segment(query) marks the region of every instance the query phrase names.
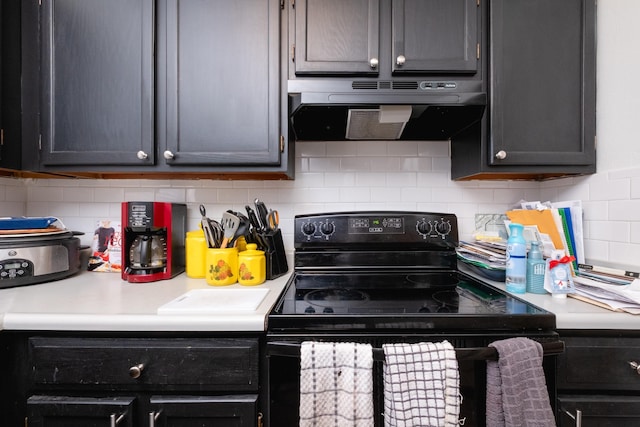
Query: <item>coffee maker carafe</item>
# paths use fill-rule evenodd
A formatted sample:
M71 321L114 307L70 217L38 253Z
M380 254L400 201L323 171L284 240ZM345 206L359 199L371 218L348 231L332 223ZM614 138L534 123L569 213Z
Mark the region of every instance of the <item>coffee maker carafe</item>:
M123 202L122 207L123 263L122 278L130 282L149 282L158 280L169 279L184 271L185 263L186 205L181 204L158 202Z

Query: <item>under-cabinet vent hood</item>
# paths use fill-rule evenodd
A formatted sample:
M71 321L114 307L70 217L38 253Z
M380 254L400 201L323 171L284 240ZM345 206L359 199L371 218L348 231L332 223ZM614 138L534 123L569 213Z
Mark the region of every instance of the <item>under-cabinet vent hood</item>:
M446 140L480 120L486 108L487 96L481 89L481 81L431 80L402 79L397 81L391 80L352 80L336 78L289 80L289 104L290 122L296 140Z

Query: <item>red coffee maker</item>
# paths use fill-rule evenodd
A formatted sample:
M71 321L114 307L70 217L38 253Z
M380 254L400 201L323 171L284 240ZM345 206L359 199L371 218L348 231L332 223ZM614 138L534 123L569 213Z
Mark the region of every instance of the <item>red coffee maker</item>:
M122 279L131 282L150 282L160 280L169 279L185 271L185 244L187 213L186 204L181 204L161 202L123 202L121 207L123 248L122 253Z

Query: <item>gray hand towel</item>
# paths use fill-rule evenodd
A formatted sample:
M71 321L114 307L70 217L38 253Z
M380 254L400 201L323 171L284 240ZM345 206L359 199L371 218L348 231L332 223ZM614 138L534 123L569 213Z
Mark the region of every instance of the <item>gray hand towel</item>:
M490 343L499 353L499 361L487 361L487 368L486 425L494 427L556 427L555 420L550 404L544 373L542 366L543 352L542 346L536 341L526 338L512 338Z

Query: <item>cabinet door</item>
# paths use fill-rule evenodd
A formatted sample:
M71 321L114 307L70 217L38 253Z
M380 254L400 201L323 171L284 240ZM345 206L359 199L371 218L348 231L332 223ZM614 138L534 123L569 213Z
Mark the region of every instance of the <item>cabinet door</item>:
M162 0L159 4L159 35L158 87L159 145L168 165L277 165L281 162L279 45L281 12L279 0L201 0Z
M394 73L412 72L431 73L463 73L476 74L478 66L480 4L475 0L392 0L392 67Z
M637 427L640 423L640 397L636 396L617 396L597 395L589 396L567 395L563 395L558 397L557 413L558 427L572 427L576 426L589 427ZM577 418L582 421L578 422Z
M42 59L41 68L42 93L41 98L41 164L46 165L129 165L154 164L153 81L153 44L154 0L48 0L43 2L40 10Z
M133 426L133 415L135 397L106 397L102 398L59 396L31 396L27 401L28 426L33 427L104 427L108 426L129 427Z
M200 427L204 426L227 427L254 427L258 424L257 403L258 395L232 395L230 396L152 396L150 400L151 407L149 416L154 418L158 425L169 427Z
M295 4L295 26L294 57L296 74L378 74L380 25L379 19L380 9L379 0L297 0Z
M490 165L594 165L595 159L595 0L492 0L490 4L490 66L489 120L490 128L488 160Z

